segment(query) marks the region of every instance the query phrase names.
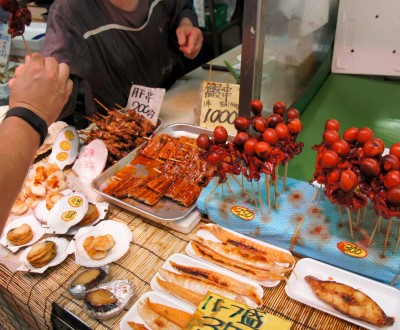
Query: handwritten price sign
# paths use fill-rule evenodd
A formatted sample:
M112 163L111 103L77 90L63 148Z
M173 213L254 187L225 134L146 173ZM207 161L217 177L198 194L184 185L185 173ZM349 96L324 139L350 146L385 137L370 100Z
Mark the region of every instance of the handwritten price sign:
M205 128L213 129L217 126L223 126L231 133L236 133L234 126L234 120L238 117L239 97L239 85L207 81L203 81L202 86L202 99L201 103L200 126L207 127Z
M129 98L127 104L126 108L132 109L152 122L153 125L156 125L157 123L161 106L165 93L165 89L157 88L152 88L136 85L132 85Z

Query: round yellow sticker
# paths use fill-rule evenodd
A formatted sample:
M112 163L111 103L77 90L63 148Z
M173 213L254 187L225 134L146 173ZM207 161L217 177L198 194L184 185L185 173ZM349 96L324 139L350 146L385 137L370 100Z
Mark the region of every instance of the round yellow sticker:
M62 219L63 220L69 222L67 221L71 221L74 220L77 215L77 212L73 211L67 211L63 213L61 217Z
M234 206L230 209L231 213L232 213L237 216L244 220L251 220L254 218L254 214L252 211L245 207L241 206Z
M350 256L357 258L365 258L368 254L368 252L364 249L353 243L349 242L340 242L337 244L337 248L343 253Z
M70 142L66 141L62 141L60 144L60 148L67 151L68 150L72 147L71 146Z
M61 152L59 153L58 153L56 157L59 161L63 161L67 159L68 157L68 153L66 152Z
M73 207L80 207L83 203L83 199L81 197L77 196L73 196L69 198L68 203Z
M68 130L64 133L66 139L70 141L72 141L74 138L74 133L72 131Z

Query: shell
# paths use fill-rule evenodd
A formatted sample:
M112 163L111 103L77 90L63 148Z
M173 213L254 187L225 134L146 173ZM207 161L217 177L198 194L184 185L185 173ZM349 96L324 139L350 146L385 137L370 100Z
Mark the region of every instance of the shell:
M110 276L111 272L111 268L108 264L107 266L94 268L89 268L79 273L71 282L69 286L68 290L74 297L79 298L84 298L84 297L88 291L94 288L100 284L108 280Z
M68 126L61 130L54 142L51 155L50 153L48 162L51 163L57 164L60 169L63 170L65 166L72 164L76 158L78 154L79 141L79 137L75 127L73 126Z
M34 208L33 212L35 217L39 222L47 227L47 220L49 216L50 212L46 206L46 200L43 200L38 203L38 205ZM72 191L71 189L67 189L60 192L61 193L64 195L70 194ZM60 200L53 206L54 209L54 207Z
M105 319L110 318L120 313L130 301L135 292L135 287L134 283L128 280L116 280L111 282L101 284L95 289L88 291L85 296L83 307L84 311L91 317L97 319Z

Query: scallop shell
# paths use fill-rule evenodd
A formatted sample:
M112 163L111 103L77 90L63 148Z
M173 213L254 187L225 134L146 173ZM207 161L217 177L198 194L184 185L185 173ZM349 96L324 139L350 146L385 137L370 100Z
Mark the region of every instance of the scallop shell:
M35 273L43 273L47 268L55 266L61 263L67 258L68 254L68 250L67 250L69 243L68 239L57 237L49 237L39 241L41 242L48 241L52 241L56 243L56 250L57 248L56 256L46 265L40 268L36 268L32 267L27 259L27 256L31 248L31 247L24 250L20 255L19 260L21 263L17 270Z
M36 219L33 215L15 218L7 224L3 231L3 234L0 240L0 243L14 253L18 251L22 247L31 245L36 242L45 234L46 230L38 223ZM28 243L18 246L13 245L7 238L7 233L12 229L20 226L23 224L28 224L32 229L33 233L33 237Z
M88 208L88 201L85 194L73 190L70 194L68 194L58 201L50 211L47 220L48 230L46 232L56 234L65 234L69 228L75 225L81 221L86 213Z
M107 319L117 315L127 306L131 299L134 295L135 291L135 287L134 283L128 280L117 280L110 282L101 284L95 289L88 291L87 295L96 290L107 290L113 294L117 301L107 305L103 305L93 306L89 301L85 299L83 304L83 308L86 313L91 317L97 319Z
M40 223L45 227L49 227L47 225L47 220L50 213L50 210L47 209L46 204L46 200L42 200L34 209L34 215L37 220ZM59 192L65 195L66 195L72 192L72 190L71 189L67 189ZM59 201L55 204L56 206L58 202L61 202Z
M76 128L73 126L68 126L61 130L54 142L51 155L50 153L48 162L57 164L60 169L62 170L68 165L72 164L75 160L78 154L79 141L79 137Z
M75 252L75 262L79 265L87 267L100 267L116 261L124 255L129 249L130 243L132 240L132 233L130 229L126 224L112 220L104 220L93 227L85 227L80 229L74 237L75 243L72 247L71 243L71 252ZM83 247L83 241L89 236L98 236L105 235L110 233L113 237L116 245L110 250L105 258L97 260L91 259Z
M88 291L96 287L102 283L108 280L111 274L111 266L107 265L103 267L89 268L79 273L71 282L69 286L68 290L74 297L79 298L84 298L87 292ZM83 276L89 276L80 283L74 283L78 280L83 278Z

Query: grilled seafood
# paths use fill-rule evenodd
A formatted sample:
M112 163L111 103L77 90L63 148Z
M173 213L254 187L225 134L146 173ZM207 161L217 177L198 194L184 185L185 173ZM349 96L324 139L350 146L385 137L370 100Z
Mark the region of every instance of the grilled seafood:
M183 329L163 316L154 311L149 305L149 301L147 298L144 302L140 301L138 305L138 313L140 316L149 327L154 330L158 329L163 330L178 330Z
M207 269L182 265L176 263L172 261L169 261L173 268L180 272L201 280L211 283L215 284L221 287L237 293L243 295L247 296L255 302L258 306L262 305L262 300L259 296L256 291L256 287L252 285L244 283L233 278L229 276L218 273Z
M232 232L227 230L220 226L215 224L209 225L204 225L200 227L200 229L208 231L211 233L223 242L231 244L236 246L241 249L248 250L253 253L259 254L264 256L269 261L284 263L289 263L290 266L294 265L295 261L292 255L274 248L270 248L264 245L259 244L253 241L249 240L244 237L237 235Z
M184 288L176 284L166 281L163 280L156 276L156 280L160 287L164 289L168 292L177 297L189 302L194 305L197 306L200 304L203 299L203 295L194 292Z
M23 224L10 230L7 234L7 238L12 244L16 246L20 246L26 244L32 239L33 235L32 227L27 224Z
M347 285L333 281L323 281L318 279L313 276L306 276L305 279L310 285L316 296L340 312L353 318L364 321L379 327L384 327L394 325L394 317L387 316L377 303L364 293Z

